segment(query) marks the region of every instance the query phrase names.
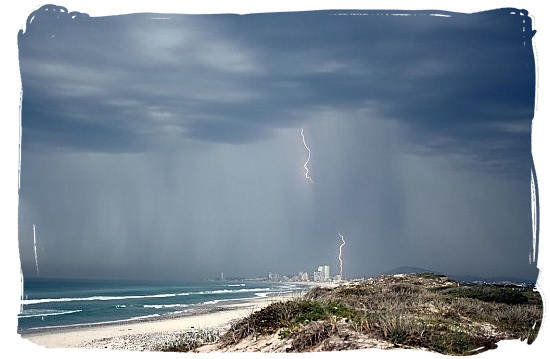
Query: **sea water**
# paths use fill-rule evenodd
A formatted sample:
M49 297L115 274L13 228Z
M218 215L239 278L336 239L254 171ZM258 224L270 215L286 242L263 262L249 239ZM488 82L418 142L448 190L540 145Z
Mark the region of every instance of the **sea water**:
M302 291L303 287L287 283L253 282L246 281L238 282L208 281L200 282L145 282L121 280L75 279L29 278L24 281L20 312L18 316L18 329L19 333L55 328L74 327L132 321L175 314L192 313L203 310L208 306L219 305L229 301L250 299Z

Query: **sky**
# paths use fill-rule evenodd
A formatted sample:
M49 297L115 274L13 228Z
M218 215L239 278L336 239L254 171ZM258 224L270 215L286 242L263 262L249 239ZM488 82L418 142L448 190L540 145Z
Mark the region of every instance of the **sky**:
M339 272L340 232L346 241L342 254L344 277L372 276L400 266L415 266L448 274L537 278L538 246L533 240L531 183L533 163L531 141L536 85L531 16L515 8L469 14L443 11L345 11L288 12L241 15L130 14L114 16L88 16L77 9L47 6L32 13L17 39L22 88L21 117L21 164L18 215L19 254L23 276L173 279L197 279L220 276L263 276L270 272L285 274L316 270L319 265L330 265L333 275Z

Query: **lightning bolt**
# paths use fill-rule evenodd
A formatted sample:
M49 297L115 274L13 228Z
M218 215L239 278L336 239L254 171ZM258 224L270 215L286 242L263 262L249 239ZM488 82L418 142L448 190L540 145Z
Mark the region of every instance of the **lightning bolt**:
M304 134L304 130L302 127L301 131L301 135L304 147L305 147L308 152L308 156L306 161L303 166L305 171L305 176L309 181L313 183L313 181L309 175L309 168L307 167L311 156L311 151L309 147L307 145Z
M35 226L33 223L33 228L34 246L34 250L35 258L36 268L38 276L39 276L39 270L37 257L37 253L36 238Z
M308 153L307 159L304 164L303 167L305 171L305 178L307 178L312 184L313 182L312 178L309 175L309 171L308 164L310 160L311 156L311 151L306 142L306 139L304 134L304 130L305 129L301 128L301 135L303 144ZM342 249L345 245L346 244L344 236L342 235L338 232L338 234L342 243L340 244L339 249L339 253L338 257L340 266L340 278L343 279L343 268L342 253Z
M340 265L340 278L343 279L343 262L341 257L342 253L342 248L346 243L344 237L344 236L339 233L338 234L339 236L341 241L342 241L341 245L339 247L339 255L338 257Z

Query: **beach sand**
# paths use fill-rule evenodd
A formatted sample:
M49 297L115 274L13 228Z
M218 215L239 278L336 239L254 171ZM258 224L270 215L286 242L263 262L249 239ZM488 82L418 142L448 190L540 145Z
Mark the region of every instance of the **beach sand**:
M163 344L176 338L179 333L199 329L218 329L221 333L230 327L231 322L245 317L258 310L276 301L286 300L295 298L300 294L294 293L293 294L245 300L210 307L199 313L190 315L189 314L175 315L151 319L122 323L98 325L94 326L51 329L21 334L22 338L41 346L48 348L102 348L141 351L149 351L154 350Z

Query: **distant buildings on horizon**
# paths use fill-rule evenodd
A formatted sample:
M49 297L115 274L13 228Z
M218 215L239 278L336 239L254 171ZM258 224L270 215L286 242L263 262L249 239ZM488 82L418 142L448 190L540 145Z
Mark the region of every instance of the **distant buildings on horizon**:
M221 272L219 276L207 278L204 280L215 281L255 281L286 282L337 282L344 279L338 274L330 277L330 266L326 265L317 266L317 270L312 272L312 277L307 271L301 271L294 275L283 275L276 273L269 272L267 276L251 278L246 278L242 276L228 276ZM491 277L489 278L466 275L445 275L448 277L459 282L466 283L481 284L520 285L525 286L534 285L536 280L523 279L511 277ZM414 267L407 267L403 266L398 268L375 275L387 275L417 273L427 273L442 274L435 270L430 270ZM366 277L347 278L348 281L358 281ZM373 278L371 276L366 278Z
M278 273L269 272L266 277L262 277L250 278L227 276L222 271L219 277L210 279L216 281L220 280L225 281L241 280L254 281L284 282L337 282L343 279L339 274L332 276L330 274L330 266L326 265L319 265L316 270L312 272L312 277L307 271L301 271L294 275L282 275Z
M330 282L343 280L339 274L332 277L330 275L330 266L326 265L320 265L313 273L312 277L309 276L308 272L302 271L295 275L288 276L270 272L268 273L267 280L273 282L311 282L309 281L318 282Z

